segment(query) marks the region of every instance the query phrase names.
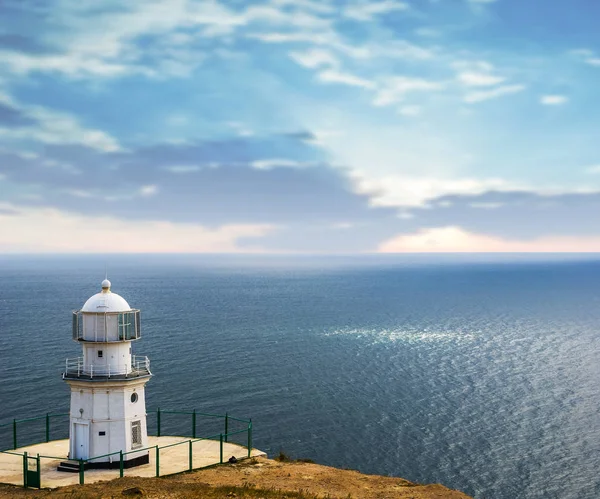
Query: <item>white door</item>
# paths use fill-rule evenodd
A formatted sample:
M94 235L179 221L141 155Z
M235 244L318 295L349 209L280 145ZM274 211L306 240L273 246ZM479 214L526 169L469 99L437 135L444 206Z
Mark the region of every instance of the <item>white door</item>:
M74 423L74 433L75 437L74 448L74 459L87 459L88 457L89 434L88 429L89 428L87 424Z

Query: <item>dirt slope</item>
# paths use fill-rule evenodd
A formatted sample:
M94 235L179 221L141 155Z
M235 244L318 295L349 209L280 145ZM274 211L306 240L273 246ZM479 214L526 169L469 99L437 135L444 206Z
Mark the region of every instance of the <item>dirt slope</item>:
M131 477L82 486L72 486L51 490L38 491L0 485L0 498L16 497L88 498L140 497L157 498L261 498L265 499L292 498L304 498L425 499L470 499L467 495L436 484L430 485L418 485L399 478L365 475L355 471L338 469L310 463L290 462L280 462L263 458L258 458L231 465L227 465L158 479Z

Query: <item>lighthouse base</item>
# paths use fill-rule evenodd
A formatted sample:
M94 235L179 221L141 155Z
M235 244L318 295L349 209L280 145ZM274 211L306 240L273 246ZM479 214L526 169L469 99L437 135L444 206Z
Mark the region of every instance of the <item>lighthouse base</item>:
M119 460L111 462L84 462L84 470L93 469L120 469L120 462ZM147 464L149 464L150 460L149 453L132 459L126 460L123 461L123 467L126 469ZM75 461L64 461L59 464L56 471L76 473L80 472L79 462Z

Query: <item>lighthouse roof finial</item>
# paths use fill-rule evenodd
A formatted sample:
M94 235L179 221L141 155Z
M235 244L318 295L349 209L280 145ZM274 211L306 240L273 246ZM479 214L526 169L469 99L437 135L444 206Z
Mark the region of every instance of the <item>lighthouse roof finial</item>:
M108 279L104 279L101 284L103 293L107 293L110 292L111 283Z

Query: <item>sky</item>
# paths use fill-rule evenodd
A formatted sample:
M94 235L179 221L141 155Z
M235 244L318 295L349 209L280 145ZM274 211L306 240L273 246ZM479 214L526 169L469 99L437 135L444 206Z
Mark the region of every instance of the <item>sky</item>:
M0 253L161 252L257 253L580 252L600 252L600 30L600 3L594 0L259 0L142 0L0 0Z

